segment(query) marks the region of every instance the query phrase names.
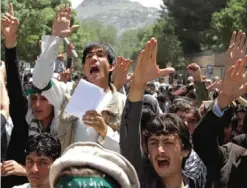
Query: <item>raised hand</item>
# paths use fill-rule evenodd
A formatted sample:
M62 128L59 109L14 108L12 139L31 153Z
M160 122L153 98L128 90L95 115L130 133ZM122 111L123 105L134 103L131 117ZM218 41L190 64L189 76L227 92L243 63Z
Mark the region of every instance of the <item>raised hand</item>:
M241 59L238 60L237 63L229 68L222 83L220 93L221 94L228 97L229 100L233 100L240 96L241 96L247 93L247 73L246 69L247 61L247 56L245 56L243 60Z
M1 20L2 35L3 35L5 41L5 45L8 49L9 48L15 47L16 43L17 29L18 31L19 24L19 20L15 17L14 16L14 10L13 5L11 2L9 5L9 9L8 13L5 13Z
M117 90L120 90L123 86L125 84L129 81L130 81L131 76L128 73L130 65L134 62L133 61L119 56L118 58L117 56L116 66L113 71L113 74L112 74L114 86L115 86Z
M159 69L159 68L156 61L157 53L157 40L154 38L151 39L151 40L146 43L145 48L139 55L137 64L135 68L133 79L133 84L136 86L142 86L144 87L148 82L156 79L162 76L168 75L174 72L175 72L174 68Z
M247 48L246 34L240 30L239 32L234 31L232 34L232 36L228 50L227 49L226 53L228 60L228 67L229 67L237 62L237 60L242 59L245 57Z
M207 87L207 91L208 90L220 89L222 84L222 80L220 79L218 80L217 80L213 83Z
M192 63L188 65L187 68L188 72L193 78L195 82L200 82L202 81L201 70L200 66L195 63Z
M61 6L57 12L56 18L53 23L52 30L52 35L62 37L66 37L70 35L71 33L79 28L79 25L74 25L70 27L71 20L72 14L72 7L71 9L70 5L65 5L65 4Z
M62 82L67 83L69 81L71 74L72 71L71 68L66 70L65 71L60 73L58 80Z

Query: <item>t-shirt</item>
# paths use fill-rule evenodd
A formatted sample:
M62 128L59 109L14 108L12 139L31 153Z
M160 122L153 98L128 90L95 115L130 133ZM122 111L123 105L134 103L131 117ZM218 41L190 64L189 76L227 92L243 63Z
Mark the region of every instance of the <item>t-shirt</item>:
M31 188L31 185L28 183L22 185L11 187L14 188Z

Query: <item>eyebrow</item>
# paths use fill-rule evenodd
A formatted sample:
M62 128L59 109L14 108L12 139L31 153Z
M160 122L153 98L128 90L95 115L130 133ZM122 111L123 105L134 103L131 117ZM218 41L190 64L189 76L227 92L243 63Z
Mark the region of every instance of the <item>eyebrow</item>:
M90 51L89 53L88 51L88 54L99 53L97 52L103 53L105 51L102 49L96 49L95 52Z
M171 138L165 138L161 140L165 141L173 141L173 139ZM159 141L159 139L157 138L150 138L149 141Z

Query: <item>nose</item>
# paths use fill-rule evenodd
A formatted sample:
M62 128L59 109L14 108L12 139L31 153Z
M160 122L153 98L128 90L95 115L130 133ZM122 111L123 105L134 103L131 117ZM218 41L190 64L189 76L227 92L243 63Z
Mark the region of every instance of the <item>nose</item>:
M163 144L159 144L158 148L158 152L161 154L166 152L165 151L162 145Z
M98 60L98 58L96 54L95 54L92 56L91 63L95 64L93 63L96 63Z
M33 173L37 173L39 171L36 163L34 163L31 169L32 174Z
M40 105L40 99L37 99L35 102L35 107L39 107Z

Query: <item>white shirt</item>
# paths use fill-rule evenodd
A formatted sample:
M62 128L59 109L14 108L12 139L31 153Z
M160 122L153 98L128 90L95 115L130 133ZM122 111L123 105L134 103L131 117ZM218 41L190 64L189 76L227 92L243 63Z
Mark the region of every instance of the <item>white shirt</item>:
M31 188L31 185L28 183L22 185L11 187L14 188Z
M75 137L74 142L90 142L90 141L99 143L100 144L107 149L109 149L120 153L119 141L120 137L118 132L116 131L115 133L108 125L107 134L105 138L104 138L101 136L99 134L95 129L84 124L81 119L78 119L75 133ZM98 109L99 113L100 112L108 105L112 98L112 92L108 92L105 96Z

